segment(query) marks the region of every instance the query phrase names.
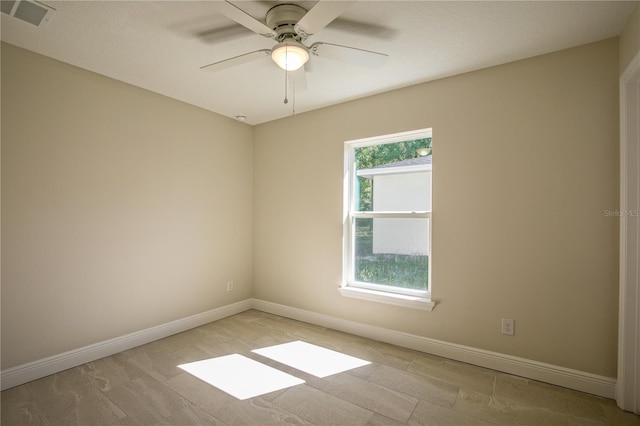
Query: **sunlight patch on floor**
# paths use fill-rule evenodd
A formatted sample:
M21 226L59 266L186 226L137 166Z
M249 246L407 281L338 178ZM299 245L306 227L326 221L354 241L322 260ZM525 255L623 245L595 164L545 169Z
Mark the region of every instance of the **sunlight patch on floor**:
M305 381L273 368L238 354L224 356L180 365L178 367L211 385L241 400L250 398L304 383Z
M251 350L253 352L294 368L321 378L366 365L370 364L370 362L332 350L304 342L300 341L296 341L287 343L259 349Z

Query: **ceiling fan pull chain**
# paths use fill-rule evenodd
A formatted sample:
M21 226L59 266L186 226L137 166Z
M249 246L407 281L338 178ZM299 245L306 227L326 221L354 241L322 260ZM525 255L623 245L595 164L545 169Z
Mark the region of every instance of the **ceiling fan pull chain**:
M288 79L288 75L287 77L288 72L285 69L285 77L284 92L285 90L284 104L287 104L288 102L288 97L287 99L288 93L287 89Z
M284 84L285 93L284 104L287 104L288 102L287 95L288 75L287 67L287 63L285 62L285 67L284 71L285 75L285 86ZM285 45L285 61L286 61L288 56L287 47L287 45Z

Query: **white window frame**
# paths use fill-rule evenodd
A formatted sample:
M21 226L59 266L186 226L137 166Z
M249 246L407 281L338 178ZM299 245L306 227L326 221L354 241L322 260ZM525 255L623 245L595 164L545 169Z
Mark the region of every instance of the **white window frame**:
M436 305L431 299L432 282L431 278L432 268L431 241L429 241L429 248L428 287L427 291L401 288L390 286L360 282L353 280L354 274L354 249L355 241L354 224L356 218L429 218L429 239L431 240L432 231L432 211L390 212L363 212L355 210L356 200L356 185L355 150L362 147L407 141L432 137L432 128L348 141L344 145L344 150L343 228L343 262L342 281L339 291L343 296L431 311Z

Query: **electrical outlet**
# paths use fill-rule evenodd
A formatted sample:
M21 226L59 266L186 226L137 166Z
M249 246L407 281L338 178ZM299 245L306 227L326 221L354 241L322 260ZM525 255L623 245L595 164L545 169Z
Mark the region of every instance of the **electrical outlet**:
M230 292L234 290L234 282L232 281L228 281L227 284L227 291Z
M501 330L502 334L507 335L511 335L512 337L515 333L515 320L511 319L502 318L502 326Z

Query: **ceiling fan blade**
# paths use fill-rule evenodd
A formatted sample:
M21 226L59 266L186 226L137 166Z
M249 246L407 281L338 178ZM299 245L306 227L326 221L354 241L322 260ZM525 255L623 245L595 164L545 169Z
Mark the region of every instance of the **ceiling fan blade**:
M376 38L382 40L391 40L395 39L398 33L396 29L379 24L369 23L341 18L338 18L331 22L330 27L333 31L339 31L345 33L356 34L372 38Z
M255 34L242 26L234 24L231 25L219 28L204 30L192 33L198 38L206 43L218 43L231 40L236 40L241 37Z
M374 68L378 68L382 67L388 58L388 55L371 51L344 46L321 42L316 42L309 47L312 54L320 57L334 59L355 64Z
M318 1L315 6L306 13L295 26L295 31L300 35L305 38L317 33L340 15L352 5L356 1L330 1Z
M297 92L301 92L307 90L307 85L305 67L302 67L297 70L289 72L289 82L292 88Z
M274 38L277 33L267 26L228 1L216 1L211 2L218 12L233 20L243 26L256 33L269 38Z
M202 70L210 72L214 72L234 66L246 63L255 60L271 56L271 50L267 49L262 49L257 51L256 51L230 58L207 65L200 68Z

